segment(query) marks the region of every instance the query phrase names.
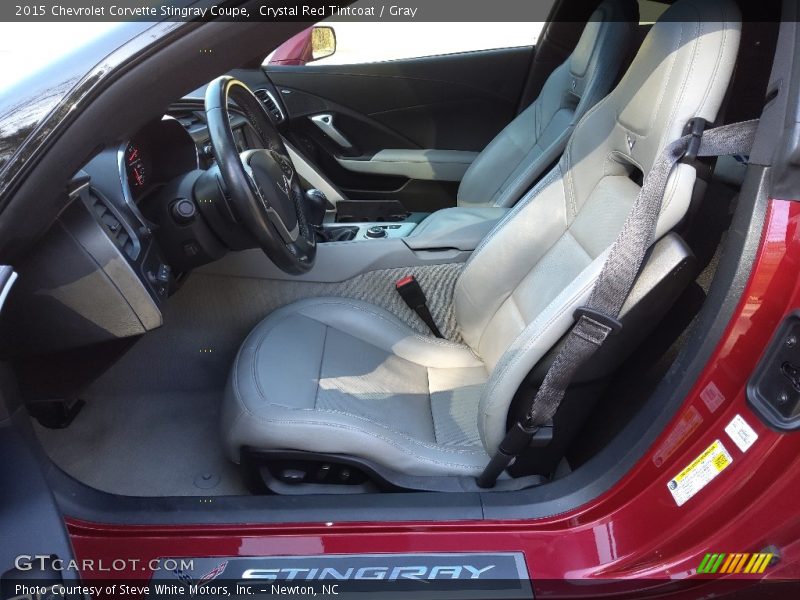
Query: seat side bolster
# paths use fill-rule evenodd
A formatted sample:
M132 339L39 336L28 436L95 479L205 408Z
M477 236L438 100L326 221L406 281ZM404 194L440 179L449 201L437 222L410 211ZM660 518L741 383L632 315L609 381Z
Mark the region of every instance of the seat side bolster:
M234 462L239 463L243 446L261 449L284 449L380 458L383 465L403 473L419 475L477 475L489 460L482 447L444 446L426 443L352 414L338 413L334 411L293 409L282 407L269 407L269 411L256 413L246 411L237 397L236 381L232 380L226 390L223 415L223 437L227 455Z
M574 322L573 313L579 307L584 305L599 274L608 251L598 257L533 320L524 329L502 356L492 370L480 402L478 428L484 447L488 453L493 454L506 433L506 419L511 402L520 385L531 370L568 330Z

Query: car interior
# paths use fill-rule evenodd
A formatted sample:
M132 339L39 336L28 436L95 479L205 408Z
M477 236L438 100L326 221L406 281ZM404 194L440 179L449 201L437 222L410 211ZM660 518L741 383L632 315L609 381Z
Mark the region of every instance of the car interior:
M780 19L752 19L754 6L742 0L605 0L586 3L581 21L562 18L576 3L556 1L536 45L349 65L261 65L269 47L251 62L224 71L128 129L126 137L102 142L71 179L63 208L34 246L13 263L18 277L0 319L2 355L43 453L63 478L108 495L135 497L363 496L481 491L475 482L553 363L657 157L699 117L712 126L758 118L771 99L770 76ZM633 435L656 390L681 374L682 359L698 335L699 316L716 284L736 217L754 211L747 156L685 159L671 172L654 241L619 317L622 327L577 374L554 416L487 493L550 487L599 461L610 443ZM778 2L758 8L776 13Z

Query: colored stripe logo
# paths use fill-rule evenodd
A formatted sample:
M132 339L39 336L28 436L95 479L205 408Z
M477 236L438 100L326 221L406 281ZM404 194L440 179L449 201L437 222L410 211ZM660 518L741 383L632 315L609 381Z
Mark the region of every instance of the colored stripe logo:
M702 574L736 574L740 573L749 574L758 574L763 573L770 564L774 555L770 553L706 553L697 569L697 573Z

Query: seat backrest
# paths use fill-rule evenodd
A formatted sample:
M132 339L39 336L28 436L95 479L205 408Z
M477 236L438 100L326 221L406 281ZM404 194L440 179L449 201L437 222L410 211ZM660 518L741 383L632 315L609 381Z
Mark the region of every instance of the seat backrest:
M575 49L565 62L551 73L536 100L499 133L479 155L464 174L457 196L458 206L510 206L517 202L530 187L560 155L577 121L611 89L631 43L638 20L638 3L634 0L606 0L597 9L588 21Z
M728 85L737 56L741 26L738 8L732 0L678 0L651 29L634 61L616 88L579 121L560 161L492 231L473 254L455 288L455 313L463 339L484 361L491 372L479 411L479 430L487 450L493 452L504 435L507 412L514 394L528 372L573 324L573 311L584 303L640 188L636 174L647 174L665 145L681 136L686 122L695 116L714 121ZM678 164L670 176L655 239L673 228L687 212L695 179L695 169L687 164Z

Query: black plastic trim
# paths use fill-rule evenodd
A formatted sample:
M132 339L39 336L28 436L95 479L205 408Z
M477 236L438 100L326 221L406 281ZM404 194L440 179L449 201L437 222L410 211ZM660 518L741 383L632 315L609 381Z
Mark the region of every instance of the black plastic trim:
M773 336L756 369L747 386L747 396L749 404L766 425L777 431L788 432L800 429L800 311L796 311L786 317Z
M0 573L3 577L12 576L16 558L20 555L56 556L66 562L73 558L72 548L57 504L48 487L48 482L42 473L41 462L37 457L33 447L20 433L15 418L0 421L0 454L3 458L3 467L0 473L0 504L3 508L0 512L0 538L3 542L0 546ZM60 574L68 582L75 583L78 579L78 573L66 570ZM18 576L33 573L17 571Z
M772 183L773 197L788 200L800 201L800 62L797 51L800 41L800 1L794 0L784 4L786 22L782 23L778 44L778 57L770 79L769 97L775 96L769 103L765 114L772 112L772 117L775 121L782 120L782 130L773 160L774 169ZM765 153L771 149L765 142Z
M381 491L390 492L437 492L458 493L478 491L479 484L473 476L426 476L410 475L389 469L372 461L359 457L292 450L261 450L245 447L242 451L242 462L256 488L260 487L278 494L299 495L306 493L325 493L325 489L331 494L373 492ZM506 478L499 482L493 491L498 492L536 486L545 483L544 477L536 475L526 477ZM325 464L332 472L344 467L354 475L350 484L342 484L325 478L323 483L309 472L311 468L317 469ZM288 483L275 476L275 472L286 468L295 471L303 471L303 481Z

